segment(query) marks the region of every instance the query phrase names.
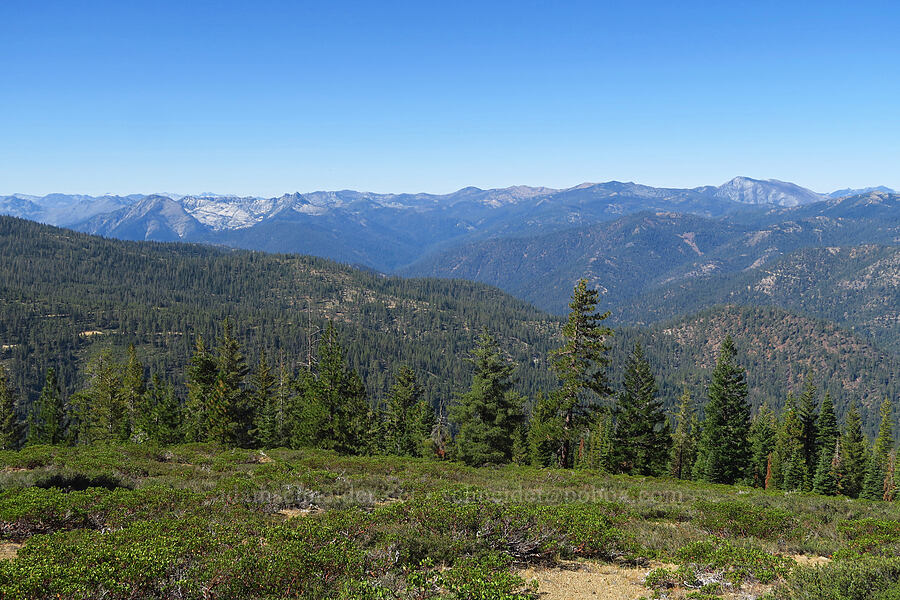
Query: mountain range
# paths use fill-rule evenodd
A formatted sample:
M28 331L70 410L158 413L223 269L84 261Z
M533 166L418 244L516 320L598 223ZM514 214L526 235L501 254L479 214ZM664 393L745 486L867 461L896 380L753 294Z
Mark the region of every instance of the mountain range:
M788 182L738 177L722 185L686 189L650 187L633 183L612 182L580 185L566 189L521 186L486 190L470 187L446 195L418 194L378 194L350 191L294 193L275 198L225 196L210 194L191 196L160 194L98 197L56 194L40 197L18 194L0 198L0 213L119 239L196 242L267 251L312 254L389 273L408 267L427 255L478 240L535 235L610 221L641 211L668 211L714 218L775 208L808 206L852 195L856 189L822 195Z

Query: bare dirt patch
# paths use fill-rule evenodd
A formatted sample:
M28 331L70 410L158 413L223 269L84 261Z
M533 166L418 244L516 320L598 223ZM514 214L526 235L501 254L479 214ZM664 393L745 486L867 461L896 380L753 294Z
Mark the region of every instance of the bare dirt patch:
M829 563L832 559L824 556L806 555L794 555L790 557L796 561L798 565L805 567L815 567Z
M564 561L560 567L546 568L528 568L517 573L528 582L535 579L539 582L538 594L541 599L550 600L634 600L643 596L648 596L650 592L643 584L645 577L653 568L662 567L673 568L673 565L654 563L647 567L627 567L611 564L569 561Z
M276 513L289 519L292 518L307 516L316 513L321 512L321 510L317 508L286 508L277 511Z
M18 543L10 542L0 542L0 560L11 560L16 558L18 551L23 545Z

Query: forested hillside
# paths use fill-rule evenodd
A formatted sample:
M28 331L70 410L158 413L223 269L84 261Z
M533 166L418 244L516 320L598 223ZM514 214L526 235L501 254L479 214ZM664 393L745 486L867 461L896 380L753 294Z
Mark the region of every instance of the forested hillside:
M114 241L7 217L0 217L0 356L8 365L18 387L33 399L41 387L47 367L54 366L68 389L74 389L77 369L99 348L136 346L143 362L153 371L180 375L199 333L212 342L221 332L221 322L228 316L235 322L236 334L252 357L263 348L276 362L282 355L291 367L306 361L328 319L333 320L352 367L361 373L371 393L383 394L398 365L404 362L418 372L431 402L450 400L470 370L465 360L480 330L487 326L519 365L519 388L529 395L552 380L541 366L558 325L555 319L489 286L461 281L406 280L369 273L318 258L223 250L205 246Z
M227 316L234 320L235 334L252 362L262 349L275 364L283 359L291 370L315 358L315 345L329 318L334 321L351 367L362 375L371 400L383 397L400 364L408 364L418 375L430 403L448 405L463 392L472 373L467 359L481 330L486 327L517 364L516 387L533 403L536 392L550 390L557 380L548 370L548 352L559 343L560 320L485 285L456 280L402 279L365 272L318 258L226 250L206 246L109 240L12 218L0 218L0 356L28 400L36 398L48 367L54 367L68 392L81 384L78 374L97 351L112 347L122 360L131 343L149 372L162 373L184 395L184 370L198 334L213 345ZM834 324L771 308L718 307L647 329L616 326L610 353L610 380L618 383L635 340L642 343L659 382L664 406L673 411L685 382L697 398L703 396L716 349L727 333L734 337L748 368L751 404L781 407L788 391L796 391L807 372L813 372L817 385L832 393L839 416L854 399L861 403L865 427L872 432L881 398L898 392L898 358Z

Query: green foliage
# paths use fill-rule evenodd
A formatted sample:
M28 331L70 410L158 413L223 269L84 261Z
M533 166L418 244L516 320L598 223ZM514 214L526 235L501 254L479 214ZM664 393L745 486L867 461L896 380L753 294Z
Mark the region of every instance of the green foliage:
M862 431L861 419L856 404L852 403L846 417L843 432L841 436L841 457L843 477L841 481L842 493L855 498L862 492L863 482L867 464L867 456L866 441Z
M677 479L690 479L691 471L696 458L696 450L700 427L689 389L686 385L680 400L676 421L676 427L672 439L672 445L670 461L670 474Z
M749 479L750 483L757 487L765 487L771 459L776 447L777 417L767 404L763 404L754 418L750 428L749 437L751 452L751 459Z
M479 339L478 346L473 354L474 373L469 391L462 396L451 412L451 418L460 428L454 442L456 457L470 465L510 462L512 455L512 445L515 433L523 418L523 398L513 390L515 366L502 353L495 339L485 331Z
M38 398L32 407L28 420L27 441L28 445L41 444L59 444L65 440L65 408L60 387L55 371L52 367L47 370L44 386Z
M404 364L399 370L386 400L384 424L385 426L383 444L386 452L399 456L421 456L424 446L426 437L430 436L434 420L433 411L423 400L423 391L417 380L414 372Z
M785 582L777 591L778 600L868 600L878 598L891 598L890 594L895 593L897 582L900 578L900 558L865 557L861 559L849 561L836 561L826 566L815 569L794 569L786 578Z
M705 415L695 471L695 476L706 481L717 483L734 483L745 478L750 458L750 445L748 437L750 425L750 408L747 402L746 372L735 362L737 351L729 335L722 343L709 388L709 401L705 408Z
M663 473L667 464L671 441L668 423L660 401L657 396L658 388L650 367L639 344L634 349L625 370L623 389L617 396L615 432L613 438L614 458L616 470L630 474L659 475Z
M726 539L712 537L689 544L678 551L676 557L681 563L701 570L712 569L723 571L727 580L732 583L737 584L750 580L768 583L788 574L795 563L792 559L767 553L759 548L750 545L734 543Z
M696 522L699 526L710 533L732 537L755 537L761 539L781 539L793 536L796 532L799 524L793 514L781 509L761 506L739 501L729 501L713 502L701 501L694 504L698 515Z
M562 330L565 344L551 353L551 368L561 381L561 388L558 394L548 395L558 403L554 411L561 420L562 437L558 440L558 454L559 464L564 467L572 466L574 457L572 450L572 442L580 438L582 427L590 421L598 400L608 395L610 391L605 369L609 362L607 340L612 334L612 330L601 324L610 314L598 312L598 290L587 288L587 279L578 279L573 291L568 319Z
M19 447L21 440L22 429L17 410L19 402L18 397L7 372L4 366L0 363L0 450L11 450Z

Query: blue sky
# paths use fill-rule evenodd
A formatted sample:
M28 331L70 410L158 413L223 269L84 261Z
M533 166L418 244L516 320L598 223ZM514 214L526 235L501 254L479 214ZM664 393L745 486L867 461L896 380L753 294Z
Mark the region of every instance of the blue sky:
M819 191L881 184L900 189L900 14L898 3L802 2L446 2L67 2L0 1L0 193L212 192L268 195L322 189L447 192L468 185L495 187L519 184L565 187L585 181L631 180L652 185L689 186L721 183L735 175L790 180Z

